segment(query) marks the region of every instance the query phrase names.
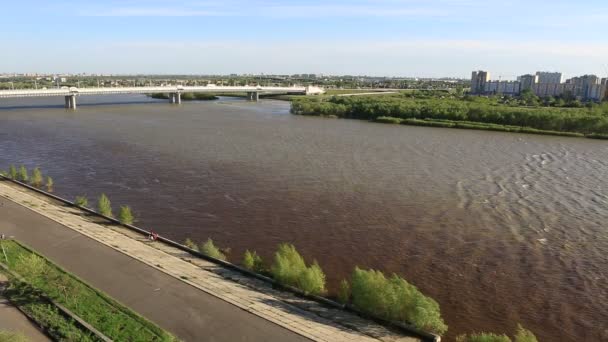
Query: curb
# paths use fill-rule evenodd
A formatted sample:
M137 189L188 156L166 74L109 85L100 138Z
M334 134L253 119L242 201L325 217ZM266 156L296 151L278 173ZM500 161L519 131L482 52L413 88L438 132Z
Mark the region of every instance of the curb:
M433 333L420 330L408 324L400 322L392 321L370 315L359 310L350 305L345 305L321 296L307 294L301 290L292 286L279 283L273 279L258 273L253 272L229 262L211 257L204 254L163 236L158 235L157 241L159 241L188 253L192 255L223 267L240 273L246 276L255 278L272 285L273 288L278 288L294 294L299 297L309 299L327 306L353 313L359 316L373 321L381 325L395 328L416 336L426 341L441 342L441 337ZM71 201L34 187L28 184L0 175L0 180L8 181L21 186L38 193L106 220L116 225L124 227L143 235L150 236L151 232L133 225L125 224L114 218L103 215L89 208L80 206Z

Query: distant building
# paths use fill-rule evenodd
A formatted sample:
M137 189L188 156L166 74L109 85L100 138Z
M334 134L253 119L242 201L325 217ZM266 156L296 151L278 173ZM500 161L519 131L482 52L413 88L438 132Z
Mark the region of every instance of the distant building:
M562 83L562 79L563 79L562 73L558 72L542 72L538 71L540 72L536 72L536 77L537 75L538 79L537 83L546 84L558 84Z
M471 94L489 94L519 95L524 90L529 89L536 95L540 97L556 97L568 94L583 100L601 101L608 98L608 78L601 79L594 75L586 75L569 79L564 83L562 83L562 74L558 72L538 72L534 75L530 74L523 75L518 77L517 81L494 81L490 80L489 72L484 71L473 71L471 81Z
M520 87L519 91L521 92L525 90L530 89L530 90L538 83L539 77L538 72L535 76L530 74L519 76L518 79L520 83Z
M488 72L484 71L473 71L472 74L471 88L471 92L475 94L480 94L485 93L485 91L486 83L489 82L490 78L490 74Z

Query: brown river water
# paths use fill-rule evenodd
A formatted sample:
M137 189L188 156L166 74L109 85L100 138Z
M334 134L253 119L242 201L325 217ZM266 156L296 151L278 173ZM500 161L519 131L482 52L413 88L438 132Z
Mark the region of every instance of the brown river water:
M292 116L287 102L265 100L255 104L236 99L187 103L177 106L139 96L82 98L77 112L63 110L62 99L0 100L0 169L7 169L10 163L38 166L54 178L57 194L70 198L85 194L91 201L104 191L115 205L128 204L133 208L141 226L180 241L190 237L201 242L211 236L220 246L231 248L230 259L238 263L245 249L254 249L269 259L279 242L293 242L308 260L317 259L327 274L331 289L357 265L398 273L438 301L450 330L447 341L459 333L475 331L513 332L518 321L536 333L540 341L608 341L608 142L587 139L378 124L359 121Z

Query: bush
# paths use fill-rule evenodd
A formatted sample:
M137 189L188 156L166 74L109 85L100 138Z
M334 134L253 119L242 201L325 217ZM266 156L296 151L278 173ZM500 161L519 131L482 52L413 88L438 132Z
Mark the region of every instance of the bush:
M271 272L274 278L280 283L293 286L297 286L300 275L302 273L306 270L306 265L304 259L297 251L293 245L289 244L281 244L275 254L274 263L271 268Z
M512 341L508 336L504 335L499 335L492 333L477 333L469 335L461 335L456 338L456 342L510 342ZM518 324L514 342L538 342L534 334L530 331L526 329L520 324Z
M255 251L251 252L247 249L244 254L243 261L243 266L247 269L251 271L260 273L264 271L264 267L262 258L258 255Z
M441 317L439 305L431 298L424 295L414 286L410 284L405 280L395 275L388 280L382 272L374 270L363 270L357 267L353 272L351 285L352 299L354 306L363 311L386 319L410 323L421 330L430 331L442 335L447 331L447 326Z
M536 337L531 331L526 329L520 324L518 324L516 333L515 338L515 342L538 342L537 338Z
M37 167L33 170L30 184L33 186L38 187L42 186L43 181L43 177L41 172L39 168Z
M82 196L77 196L75 199L74 204L81 207L87 207L88 205L88 200L86 197Z
M275 280L283 284L293 286L302 290L306 293L319 295L325 292L325 275L316 261L309 267L307 267L303 257L297 251L293 245L289 244L281 244L275 254L274 262L271 268L271 272Z
M134 223L134 217L129 206L122 206L120 207L119 216L119 221L123 223L124 224L128 224L130 225Z
M339 302L344 304L348 303L351 295L351 292L350 285L346 279L342 279L339 285L338 295L337 297Z
M210 237L200 248L200 252L210 257L221 260L226 260L226 256L215 246L213 241Z
M46 188L47 192L53 192L53 188L54 184L53 179L49 176L47 176L46 183Z
M9 168L9 177L14 180L16 180L18 175L18 174L17 170L15 166L11 164Z
M101 214L109 217L113 217L111 206L111 202L105 194L103 194L99 197L98 202L98 212Z
M24 183L27 183L29 179L28 172L24 165L20 166L17 177L18 180Z
M320 295L326 292L325 286L326 278L324 273L316 261L314 261L313 264L301 273L298 280L298 287L306 293L309 294Z
M197 245L194 241L189 238L187 238L184 243L185 246L196 251L199 251L199 249Z
M479 334L463 335L456 337L456 342L511 342L511 340L508 336L504 335L498 335L491 333L477 333Z

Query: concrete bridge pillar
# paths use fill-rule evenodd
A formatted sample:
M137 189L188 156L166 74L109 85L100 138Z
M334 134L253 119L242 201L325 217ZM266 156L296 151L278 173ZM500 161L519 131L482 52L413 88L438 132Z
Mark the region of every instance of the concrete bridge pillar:
M69 96L65 96L65 108L68 109L75 109L77 108L76 97L75 95L67 95Z
M173 104L181 104L181 93L171 93L170 96L170 102Z
M247 100L256 102L259 101L259 92L247 92Z

